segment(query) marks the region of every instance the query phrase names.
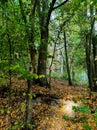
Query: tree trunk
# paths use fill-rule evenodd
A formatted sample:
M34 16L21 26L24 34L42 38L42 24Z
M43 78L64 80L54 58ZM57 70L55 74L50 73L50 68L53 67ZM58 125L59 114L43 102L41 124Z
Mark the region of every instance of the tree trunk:
M93 90L93 85L94 87L93 78L93 71L92 65L92 61L91 57L92 59L91 48L91 41L89 41L90 39L89 40L90 35L88 34L87 33L86 38L85 48L86 56L87 70L88 75L89 87L92 92Z
M51 77L52 67L54 59L56 48L56 42L55 40L54 45L53 54L51 60L51 62L49 68L49 84L51 84Z
M37 1L37 0L30 1L32 2L32 7L30 19L31 21L31 31L28 30L27 25L27 21L26 17L24 13L22 0L19 0L20 7L22 16L22 18L24 21L26 28L26 35L28 39L29 47L30 59L29 63L30 61L30 64L29 71L32 75L34 72L36 57L36 51L34 43L35 39L34 41L34 35L35 29L34 24L35 20L34 22L35 18L35 12ZM26 106L26 117L25 119L26 123L24 129L24 130L27 129L25 130L30 130L33 129L28 126L31 126L32 122L32 104L33 106L32 101L32 86L34 83L33 79L31 80L27 79L27 84L28 86L27 91Z
M48 35L49 31L49 24L51 15L53 10L54 10L64 5L68 0L65 1L58 5L54 7L54 6L56 2L56 0L52 0L50 3L50 6L49 4L48 6L49 2L48 0L42 0L40 5L40 1L38 4L38 11L39 15L40 27L41 40L39 52L38 67L38 75L42 75L46 76L44 78L40 78L38 79L38 83L40 83L40 85L47 86L49 85L47 81L46 67L47 57L48 41L49 33Z
M89 82L90 90L94 91L97 90L96 88L95 75L96 77L95 73L96 69L95 71L95 54L96 50L95 52L96 47L95 49L96 45L95 47L95 41L93 44L94 31L95 31L94 27L95 21L95 17L93 17L94 13L93 8L94 8L91 4L90 7L90 23L91 23L89 36L88 39L89 37L89 42L88 47L89 45L88 50L88 56L89 56L88 60L88 64L89 68L88 66L89 71L88 69L89 73L88 76L89 74Z
M30 45L29 46L30 60L30 66L29 70L32 75L34 73L35 65L36 61L35 63L36 59L36 51L34 43L35 39L34 38L35 27L34 24L35 20L34 22L35 16L35 10L37 1L36 0L32 1L32 5L31 16L31 31L28 35L29 39L28 38ZM33 106L32 100L33 96L32 98L32 86L34 83L34 79L29 80L28 78L27 82L28 86L27 96L26 109L26 128L25 126L26 130L30 130L33 129L29 127L29 123L31 127L32 123L32 104Z
M40 40L40 46L39 51L38 66L38 70L37 74L41 76L43 76L37 80L37 84L38 83L42 86L48 86L47 76L46 72L46 68L47 54L48 45L48 41L49 33L48 35L49 21L47 24L48 10L48 1L44 0L42 0L42 8L39 2L38 9L39 16L40 28L40 37L41 35Z
M64 32L64 46L65 50L66 62L67 71L68 77L68 81L69 85L73 85L72 84L71 78L69 65L68 56L67 48L66 37L65 30Z
M46 66L47 56L48 42L48 26L42 25L41 30L41 44L39 49L39 53L38 66L38 75L43 75L46 77L39 78L38 81L39 84L45 86L46 85L47 87L48 83L47 81Z
M93 53L94 67L94 77L93 75L94 86L93 90L96 91L97 91L97 36L93 36L92 42L93 48Z

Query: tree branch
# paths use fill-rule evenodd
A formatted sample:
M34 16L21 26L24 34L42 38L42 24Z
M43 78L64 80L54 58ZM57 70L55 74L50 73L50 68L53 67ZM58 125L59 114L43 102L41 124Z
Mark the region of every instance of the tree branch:
M66 3L67 2L69 1L67 0L66 0L57 6L54 7L54 5L56 1L57 0L52 0L51 5L50 3L50 7L48 11L47 24L48 26L49 24L50 18L52 11L60 7Z
M51 4L50 2L50 7L48 11L47 21L47 25L49 25L50 17L54 7L54 5L56 1L57 0L52 0Z
M60 4L59 5L54 7L53 10L54 10L60 7L69 1L67 0L66 0Z

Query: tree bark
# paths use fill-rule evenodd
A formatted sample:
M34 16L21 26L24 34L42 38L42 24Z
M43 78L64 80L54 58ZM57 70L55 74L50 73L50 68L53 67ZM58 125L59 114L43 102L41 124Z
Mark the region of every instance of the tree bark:
M47 79L46 68L47 55L48 41L48 26L43 25L41 28L43 28L41 31L41 44L39 50L38 66L38 75L43 75L46 77L40 78L38 80L39 84L43 86L47 85L46 86L48 85Z
M65 4L68 0L66 0L57 6L55 8L54 6L56 2L56 0L52 0L51 4L50 2L50 7L48 7L48 0L42 0L42 5L40 8L40 2L38 5L39 16L40 24L40 32L41 36L40 45L39 53L38 66L38 75L43 75L46 77L39 79L38 78L38 83L41 85L45 86L49 86L47 79L46 69L47 55L48 51L47 53L48 48L48 44L49 32L49 25L50 19L52 12L53 11L58 8Z
M93 69L92 66L93 68L92 64L92 60L91 57L92 59L91 48L91 42L89 38L90 36L88 33L86 36L85 50L86 54L86 58L87 70L88 75L89 87L92 92L93 90L94 85L93 80Z
M93 36L92 41L93 49L93 53L94 67L94 77L93 75L94 86L93 90L96 91L97 91L97 36Z
M34 39L35 25L34 27L35 17L35 11L37 3L37 0L31 0L32 5L31 16L30 14L31 26L31 31L28 30L27 25L28 24L27 21L26 17L24 13L22 0L19 0L20 7L22 16L22 18L24 21L26 28L25 33L26 31L26 35L28 39L29 47L30 61L29 60L30 64L29 71L32 75L34 72L36 57L36 51L34 43L35 40ZM29 123L31 126L32 122L32 104L33 106L32 101L32 86L34 83L33 79L31 80L27 79L27 83L28 87L27 90L26 105L26 119L25 117L26 123L24 129L28 130L32 129L29 127Z
M40 27L40 36L41 34L40 41L39 55L38 62L38 70L37 74L40 75L44 75L44 77L38 79L37 82L42 86L49 86L47 79L46 69L47 53L48 45L49 29L49 23L51 14L51 10L48 11L48 1L44 0L42 0L42 7L40 7L40 3L39 2L38 9L39 13ZM55 1L57 0L53 0ZM41 8L43 9L40 9Z
M68 81L69 85L73 85L72 84L71 78L69 65L68 56L67 47L66 38L66 34L64 30L64 45L65 51L66 61L67 73L68 77Z

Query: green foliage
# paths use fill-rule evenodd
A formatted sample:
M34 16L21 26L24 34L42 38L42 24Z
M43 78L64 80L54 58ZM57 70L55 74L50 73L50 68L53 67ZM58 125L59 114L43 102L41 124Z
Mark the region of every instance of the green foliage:
M85 104L84 106L80 106L80 107L73 106L73 108L72 109L76 112L80 112L85 114L88 113L88 114L92 112L91 111Z
M4 72L9 70L9 66L8 62L9 64L8 60L0 60L0 71L4 71Z
M15 74L19 74L19 76L20 74L19 79L28 79L29 80L41 78L44 76L42 75L38 76L37 74L30 74L30 72L26 70L23 66L20 66L20 64L12 64L9 68L9 65L4 61L0 63L2 64L0 66L2 67L2 71L4 72L8 72L10 70L13 75L14 78ZM1 78L5 79L9 77L7 73L2 73L0 74L0 78Z
M9 127L9 130L12 130L23 129L25 124L25 123L22 119L18 118L14 123L12 127L11 128L11 129Z
M83 126L84 129L87 130L92 130L87 121L86 120Z
M4 72L9 71L10 70L13 74L14 77L16 75L14 74L19 74L18 80L19 79L29 79L27 80L38 79L39 78L40 79L44 77L44 75L39 75L39 76L36 74L32 74L22 66L21 65L17 63L18 64L12 64L10 67L6 64L4 64L5 62L6 61L2 62L0 62L4 65L1 65L4 67L2 67ZM8 78L8 77L5 73L1 73L0 76L0 78Z
M9 108L3 109L0 110L0 114L10 114L11 112L11 107L7 107Z
M61 77L57 77L59 76L55 73L52 73L51 76L52 78L57 79Z
M81 102L84 103L86 102L85 99L81 99Z
M33 95L29 93L28 95L31 100L33 97Z
M12 66L11 64L10 70L15 73L16 71L19 75L20 73L19 79L28 79L29 80L36 79L40 78L39 79L46 77L43 75L38 75L34 73L32 74L31 75L30 71L27 70L18 64L13 64Z
M25 91L23 94L24 98L26 95Z
M83 126L84 130L92 130L92 129L87 120L87 118L85 114L91 114L91 109L86 105L82 105L84 106L74 106L73 105L72 110L74 110L74 112L81 113L83 113L83 116L82 117L68 118L69 117L64 115L63 118L64 120L68 120L68 119L74 122L82 122L83 124ZM97 125L97 108L96 108L94 113L91 118L91 120L93 120L95 124L96 127ZM73 100L75 104L76 103L78 102L77 99L74 98ZM81 102L84 103L85 103L85 99L81 99Z
M97 108L96 108L94 113L91 119L95 122L95 126L97 126Z
M78 122L82 122L82 123L86 122L87 119L84 115L84 117L72 118L74 117L69 118L68 116L64 115L63 114L63 119L66 120L70 120L75 123Z
M32 130L34 127L34 125L30 123L28 123L29 130L30 128Z
M74 98L71 100L75 103L77 103L77 100L78 99Z
M83 113L87 113L90 114L91 112L91 110L85 105L86 106L79 107L79 112Z
M80 112L85 114L86 113L90 114L91 112L91 110L85 105L83 106L73 106L72 109L76 112ZM74 98L72 99L74 103L77 103L78 102L76 98ZM84 103L85 103L85 99L81 99L81 102Z
M21 112L24 113L25 111L25 103L21 103Z
M68 119L68 116L64 115L63 114L63 119L66 120Z
M7 75L3 73L1 75L0 73L0 78L5 79L7 79ZM1 83L0 82L0 84L1 84Z
M4 108L3 110L2 108L0 111L0 114L4 114L5 112Z
M38 78L36 74L35 76L35 80L36 79L40 78L39 79L46 77L43 75L39 75Z
M84 116L85 117L74 118L70 119L75 123L76 122L82 122L82 123L86 122L87 118Z
M79 112L79 107L74 106L73 105L72 110L74 110L74 112Z
M7 0L0 0L0 3L1 1L3 5L5 3L9 1Z
M68 80L68 76L67 73L64 73L62 77L60 78L63 80Z
M25 122L25 120L24 120L19 117L18 116L17 120L15 120L11 127L12 128L7 129L9 130L13 130L24 129L27 124L28 124L29 129L33 130L32 129L36 126L32 123L32 124ZM24 112L24 108L23 109L22 107L22 112ZM23 105L22 103L23 107L24 107L24 103Z
M97 107L95 110L94 116L97 120Z

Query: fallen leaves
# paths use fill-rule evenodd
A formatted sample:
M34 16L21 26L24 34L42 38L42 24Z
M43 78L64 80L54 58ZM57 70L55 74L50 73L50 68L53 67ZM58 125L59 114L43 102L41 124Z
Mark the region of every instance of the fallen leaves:
M80 113L75 115L76 119L77 120L69 120L71 119L65 120L63 118L64 112L66 108L65 104L64 103L68 100L70 99L74 105L74 101L76 101L77 99L78 103L81 99L82 100L84 104L93 109L96 108L97 108L97 93L92 93L92 98L89 97L89 95L88 91L86 87L78 86L74 87L68 86L67 82L55 80L52 80L51 87L51 89L47 89L43 87L36 85L32 87L33 93L34 96L32 100L33 104L32 110L33 114L32 121L35 125L34 129L37 130L83 130L83 116L85 115ZM26 106L26 104L25 100L27 87L25 81L15 80L13 80L12 85L14 92L12 96L12 106L11 110L9 109L8 108L8 97L0 97L1 102L0 103L0 130L6 130L9 128L10 124L9 114L10 115L11 115L13 125L19 130L19 126L20 124L22 128L25 125L23 124ZM96 130L97 128L97 126L95 122L96 119L92 119L92 115L94 114L86 114L87 121L89 122L89 126L92 127L92 130ZM70 107L66 109L73 112L71 107L69 106ZM73 102L72 99L74 100ZM67 105L69 104L68 102ZM80 120L79 118L80 116Z

